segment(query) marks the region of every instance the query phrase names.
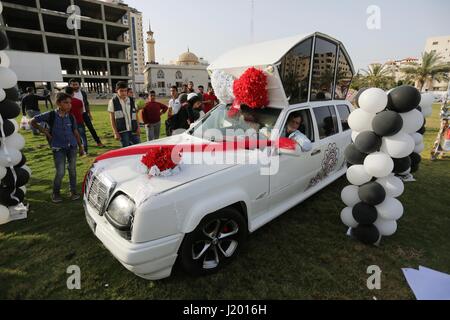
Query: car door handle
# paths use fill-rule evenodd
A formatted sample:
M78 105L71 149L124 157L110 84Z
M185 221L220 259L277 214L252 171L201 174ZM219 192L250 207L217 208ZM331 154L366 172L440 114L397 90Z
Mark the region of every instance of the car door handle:
M314 151L311 153L311 156L313 156L317 155L321 153L321 150L319 149Z

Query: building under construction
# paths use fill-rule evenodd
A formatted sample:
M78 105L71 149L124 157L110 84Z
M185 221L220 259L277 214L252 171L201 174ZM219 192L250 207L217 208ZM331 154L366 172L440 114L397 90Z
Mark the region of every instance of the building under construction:
M131 62L127 53L127 49L134 50L125 35L130 29L129 19L123 19L130 15L130 9L127 5L111 1L79 0L3 0L3 11L0 19L1 29L5 30L9 40L9 57L21 72L17 72L21 86L34 82L66 82L71 78L79 78L86 90L93 93L111 93L117 81L134 81L134 68L128 68ZM44 65L37 59L46 55L59 58L60 64L56 63ZM23 66L31 63L42 71L40 76L33 72L27 73ZM60 70L53 70L52 74L59 73L60 79L45 75L50 68L60 68ZM34 77L44 77L38 80Z

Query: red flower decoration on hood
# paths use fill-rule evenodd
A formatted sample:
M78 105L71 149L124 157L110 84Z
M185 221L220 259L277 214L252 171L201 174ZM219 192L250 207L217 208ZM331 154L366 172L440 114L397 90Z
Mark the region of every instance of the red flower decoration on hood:
M262 108L268 105L269 103L267 87L267 77L264 72L253 67L246 70L242 76L238 79L234 81L233 90L236 100L240 104L245 104L252 108Z
M161 172L174 168L178 165L172 160L172 153L173 147L156 146L155 148L152 148L142 157L141 162L146 165L149 169L156 165Z

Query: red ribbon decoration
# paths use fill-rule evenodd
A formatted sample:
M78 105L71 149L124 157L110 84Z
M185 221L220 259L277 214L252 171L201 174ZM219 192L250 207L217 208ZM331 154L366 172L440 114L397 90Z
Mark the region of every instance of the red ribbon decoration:
M141 145L124 148L107 152L95 159L95 162L113 158L137 155L146 155L150 150L155 149L159 150L162 148L172 149L172 155L182 154L184 152L221 152L241 150L247 150L260 149L274 145L274 141L266 140L246 139L241 141L237 141L202 144L188 144L166 145ZM296 142L288 138L280 138L275 144L276 147L283 149L295 150L296 146ZM172 160L176 163L180 160L176 158Z

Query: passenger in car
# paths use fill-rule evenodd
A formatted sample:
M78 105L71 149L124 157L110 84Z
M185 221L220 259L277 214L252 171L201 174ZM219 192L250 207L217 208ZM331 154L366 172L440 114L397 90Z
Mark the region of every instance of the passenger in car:
M303 121L301 114L298 112L294 112L289 115L284 131L282 133L281 137L288 138L294 140L300 147L303 152L309 152L312 148L312 144L305 134L304 134L299 130L302 125Z

